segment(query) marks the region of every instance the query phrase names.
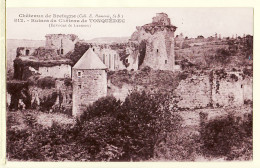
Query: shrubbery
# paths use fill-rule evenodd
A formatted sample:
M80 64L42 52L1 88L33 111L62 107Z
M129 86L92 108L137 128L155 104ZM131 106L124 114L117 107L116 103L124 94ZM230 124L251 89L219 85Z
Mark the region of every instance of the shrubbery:
M95 149L95 155L100 155L107 147L113 148L113 152L111 152L110 160L123 160L128 161L132 160L136 161L141 160L147 160L153 157L154 153L154 149L157 142L161 137L174 130L180 125L180 116L173 114L165 97L158 95L152 95L144 93L133 92L126 98L125 102L121 102L112 97L102 98L89 107L87 109L81 117L79 122L81 123L84 136L83 141L87 142L91 137L91 141L95 140L93 148Z
M45 98L41 99L40 104L40 109L43 111L47 111L45 110L49 111L51 108L52 110L52 108L56 101L58 94L57 92L53 92L52 94L47 97L43 97Z
M217 49L216 54L214 60L215 58L216 62L223 63L221 64L226 64L230 62L230 58L231 54L229 50L224 49L220 48L222 49Z
M202 125L200 132L201 134L202 151L205 155L217 157L221 157L225 156L228 160L232 160L236 158L242 157L244 155L248 156L248 158L252 157L252 142L247 142L252 140L252 115L250 114L245 116L243 121L240 117L236 117L232 115L228 115L227 117L218 118L210 121Z
M204 54L205 58L205 60L209 66L211 63L212 65L216 64L225 65L230 63L231 61L231 54L229 50L224 48L220 48L216 50L216 54L212 55Z
M22 129L13 128L9 123L7 126L7 151L9 159L41 161L67 160L76 161L141 161L153 159L162 159L182 161L185 160L196 160L197 156L216 157L223 157L227 160L232 160L237 159L248 160L252 158L252 115L249 114L239 118L232 115L225 117L217 118L207 121L207 115L201 114L200 128L199 133L190 128L182 127L182 118L174 112L171 100L169 96L160 94L148 94L144 92L138 92L134 91L123 102L115 98L110 96L102 98L86 108L83 114L79 117L74 125L60 125L54 122L52 126L48 128L39 125L33 115L28 114L24 115L24 122L27 126ZM15 122L12 117L8 117L7 123Z
M48 88L54 88L55 87L55 83L56 79L51 77L46 77L38 79L37 84L37 86L43 89Z
M7 151L9 159L43 161L50 160L95 161L99 160L110 161L131 161L147 160L153 157L156 144L162 137L166 137L169 132L174 132L179 128L181 119L178 115L174 114L170 109L168 97L160 95L151 95L144 92L140 93L134 92L127 97L124 103L112 97L101 98L92 105L87 108L82 116L77 121L75 125L61 126L55 123L49 128L44 128L37 124L36 120L30 116L26 116L26 121L30 127L24 130L16 130L9 127L7 133Z

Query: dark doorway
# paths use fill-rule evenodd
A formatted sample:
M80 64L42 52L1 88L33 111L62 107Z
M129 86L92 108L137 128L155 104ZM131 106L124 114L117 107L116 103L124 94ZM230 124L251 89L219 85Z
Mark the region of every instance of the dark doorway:
M30 52L27 48L26 52L26 56L28 56Z

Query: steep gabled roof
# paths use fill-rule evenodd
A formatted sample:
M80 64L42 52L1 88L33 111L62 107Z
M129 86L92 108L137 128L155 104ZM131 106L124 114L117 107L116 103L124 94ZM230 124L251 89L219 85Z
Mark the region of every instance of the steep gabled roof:
M97 55L93 52L92 48L89 48L84 54L73 67L75 69L107 69L106 65L103 64L103 63Z

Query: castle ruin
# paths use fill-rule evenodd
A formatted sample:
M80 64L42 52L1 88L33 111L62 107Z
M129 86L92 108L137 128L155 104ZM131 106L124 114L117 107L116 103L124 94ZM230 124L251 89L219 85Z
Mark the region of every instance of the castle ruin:
M146 24L140 27L137 27L137 31L132 34L131 39L132 41L145 42L146 46L146 52L144 58L141 58L141 63L140 68L147 66L151 67L152 69L159 70L169 70L173 71L179 68L179 67L175 65L174 44L174 32L176 31L177 27L171 24L171 23L170 19L166 13L157 13L155 18L154 16L153 19L152 23Z

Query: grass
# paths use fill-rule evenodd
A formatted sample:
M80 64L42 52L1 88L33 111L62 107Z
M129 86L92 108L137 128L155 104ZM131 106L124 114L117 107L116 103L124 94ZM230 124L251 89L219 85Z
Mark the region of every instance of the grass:
M26 123L26 117L29 115L34 118L37 122L39 124L43 126L44 127L48 127L52 126L52 123L55 122L61 125L71 125L75 124L75 119L74 119L71 117L64 114L56 113L48 113L35 110L20 110L16 111L7 111L7 117L11 120L8 120L12 122L7 124L11 127L8 128L12 128L16 129L16 128L20 129L24 129L28 128L28 125Z

